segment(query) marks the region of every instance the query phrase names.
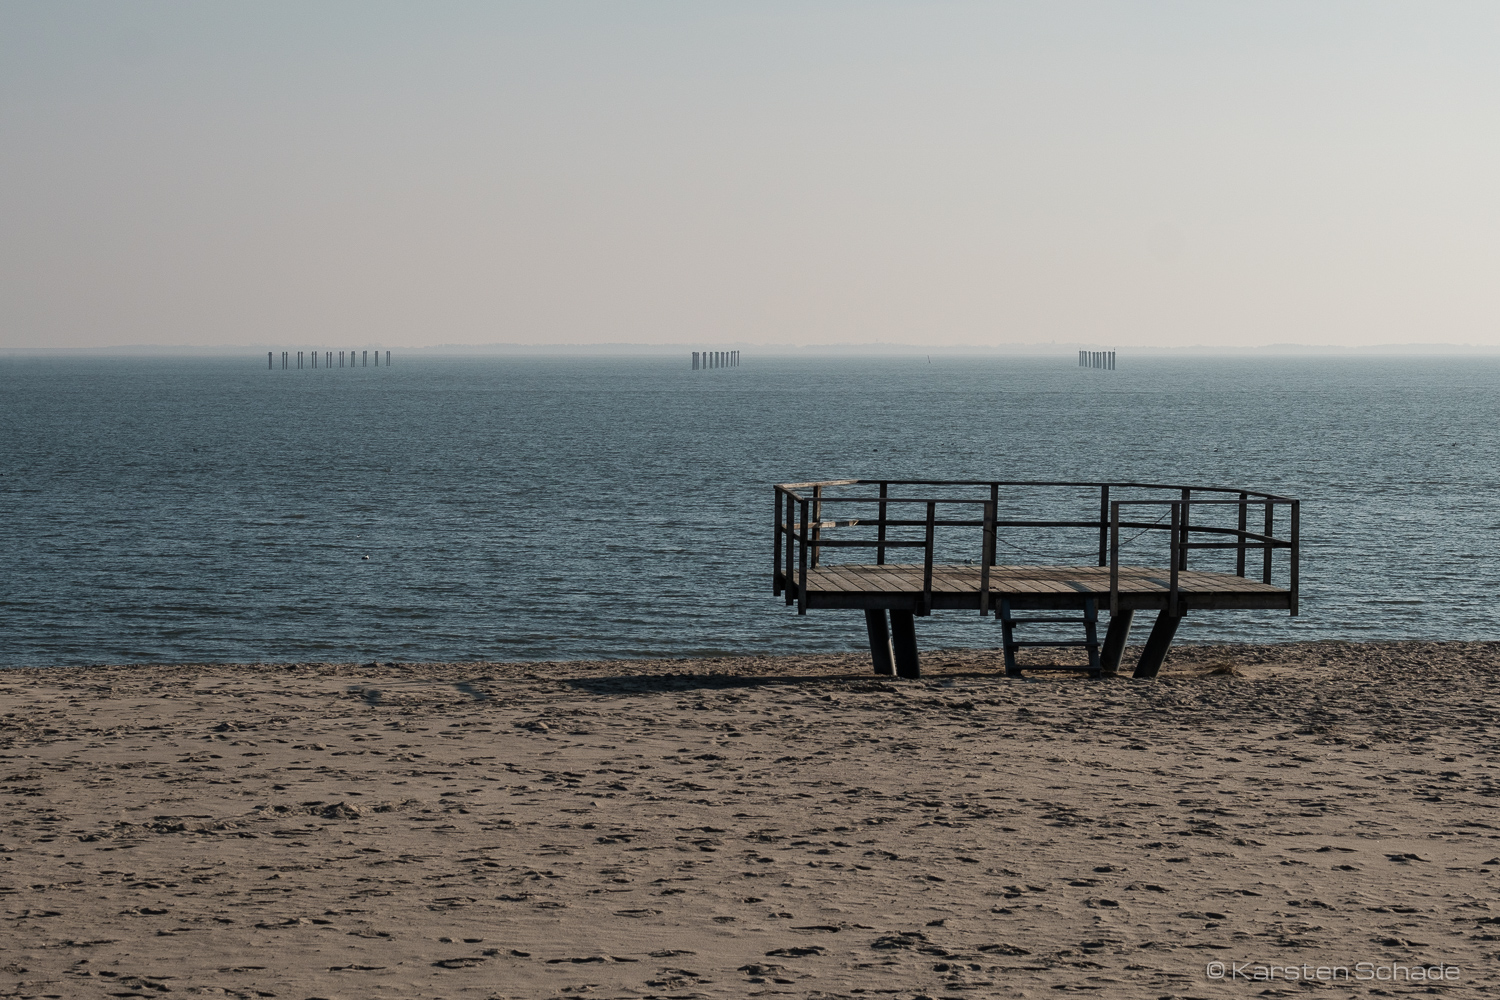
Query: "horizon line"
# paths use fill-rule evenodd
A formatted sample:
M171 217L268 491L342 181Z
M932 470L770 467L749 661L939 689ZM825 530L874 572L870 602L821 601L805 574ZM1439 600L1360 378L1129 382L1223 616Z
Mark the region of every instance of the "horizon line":
M1202 344L1171 346L1129 345L1080 340L1018 343L925 345L882 341L855 343L799 344L758 344L745 341L728 341L707 347L719 350L755 350L765 356L828 353L867 352L885 354L1018 354L1042 356L1061 355L1082 350L1107 350L1145 354L1196 354L1201 355L1294 354L1489 354L1500 353L1500 344L1390 342L1358 345L1316 344L1280 342L1249 346L1229 346ZM521 353L532 354L575 354L586 352L609 354L673 354L705 349L702 341L667 344L624 342L533 344L511 342L449 343L413 347L381 344L360 345L357 350L400 352L404 354L445 355ZM223 355L295 352L298 348L263 343L235 345L179 345L143 344L56 348L46 347L0 347L0 356L97 356L186 354L199 355ZM300 348L306 352L337 350L324 344Z

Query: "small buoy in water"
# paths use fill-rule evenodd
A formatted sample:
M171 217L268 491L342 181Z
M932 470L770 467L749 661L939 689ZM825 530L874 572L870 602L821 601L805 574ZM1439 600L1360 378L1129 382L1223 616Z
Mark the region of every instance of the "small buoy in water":
M363 555L365 556L362 556L362 560L367 561L371 558L367 555Z

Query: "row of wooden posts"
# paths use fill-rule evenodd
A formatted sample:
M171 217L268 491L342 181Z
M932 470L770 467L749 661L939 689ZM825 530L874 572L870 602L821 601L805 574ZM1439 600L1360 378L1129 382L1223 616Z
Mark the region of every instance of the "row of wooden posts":
M295 360L295 368L302 369L305 365L312 368L319 368L320 352L307 352L308 357L301 351L296 352L294 360L289 352L283 351L281 355L281 368L285 370L292 367L291 361ZM362 352L348 351L348 367L369 366L371 352L367 350ZM335 351L323 352L324 367L331 368L335 367ZM337 367L344 368L346 352L340 350L337 354ZM268 352L268 369L275 369L274 352ZM381 366L380 351L376 350L373 354L375 367ZM391 363L391 352L386 350L385 364L388 368Z
M738 366L740 362L740 351L733 351L701 352L696 351L692 352L692 370Z
M1084 367L1108 369L1112 370L1116 367L1115 363L1116 351L1083 351L1078 352L1080 366Z

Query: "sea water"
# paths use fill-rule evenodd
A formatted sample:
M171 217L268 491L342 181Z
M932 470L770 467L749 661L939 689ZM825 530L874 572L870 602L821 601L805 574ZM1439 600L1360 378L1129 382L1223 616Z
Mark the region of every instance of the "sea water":
M763 357L748 351L741 367L692 372L689 357L401 357L390 367L267 369L263 358L0 358L0 665L136 662L625 658L849 650L864 645L862 615L828 610L800 617L771 594L772 483L843 477L1124 480L1246 486L1302 499L1302 612L1195 613L1185 620L1179 641L1497 637L1490 604L1500 578L1500 357L1134 357L1123 353L1114 372L1079 368L1074 357ZM997 646L998 626L974 613L947 612L918 622L923 647Z

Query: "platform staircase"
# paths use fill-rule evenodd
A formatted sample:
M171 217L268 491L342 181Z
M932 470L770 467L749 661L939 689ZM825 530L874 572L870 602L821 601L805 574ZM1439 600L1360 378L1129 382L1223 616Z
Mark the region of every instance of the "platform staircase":
M1023 669L1087 671L1091 678L1099 678L1101 674L1101 661L1100 646L1097 635L1098 603L1094 598L1085 601L1083 617L1014 617L1009 598L1001 598L996 614L1001 623L1005 669L1008 676L1022 676ZM1017 663L1017 653L1021 647L1087 648L1089 666L1053 665L1029 665L1023 668ZM1017 626L1034 624L1057 625L1082 625L1084 636L1083 640L1039 639L1022 641L1015 638Z

